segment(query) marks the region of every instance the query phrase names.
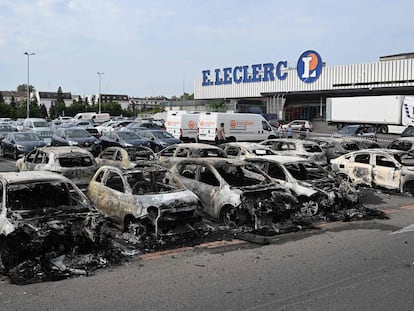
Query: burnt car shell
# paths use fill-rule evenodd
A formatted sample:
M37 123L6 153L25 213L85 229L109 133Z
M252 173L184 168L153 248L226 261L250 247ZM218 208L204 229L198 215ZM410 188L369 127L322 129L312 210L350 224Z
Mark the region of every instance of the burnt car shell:
M44 261L66 254L73 256L77 253L86 252L96 247L99 239L101 225L98 212L92 208L87 198L70 180L59 174L51 172L1 172L0 177L1 195L0 232L1 259L5 269L9 270L26 262L41 262L43 268L51 269L49 260L47 265Z
M148 163L140 167L128 170L106 165L99 168L88 187L87 194L97 209L110 218L119 227L125 231L129 230L131 226L138 226L139 230L157 237L170 236L175 234L174 230L180 227L189 226L190 232L193 225L201 220L198 211L200 204L198 197L186 188L178 181L163 167L155 164Z
M183 184L199 196L203 206L203 211L207 217L220 221L231 227L245 225L252 226L256 229L273 228L273 223L285 220L290 217L295 210L297 201L288 191L271 181L270 177L253 165L240 160L212 158L188 158L176 163L171 170L174 175L178 177Z

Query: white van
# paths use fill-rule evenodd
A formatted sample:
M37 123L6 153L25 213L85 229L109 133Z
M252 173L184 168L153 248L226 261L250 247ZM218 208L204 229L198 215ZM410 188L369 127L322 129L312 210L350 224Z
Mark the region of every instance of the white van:
M251 141L256 142L268 139L276 138L276 134L266 119L261 114L241 113L230 113L208 112L199 114L198 129L198 140L201 142L213 142L217 141L217 133L221 123L224 123L225 134L227 142L244 141Z
M199 112L175 111L173 112L169 112L166 119L165 123L166 131L168 132L176 138L180 139L184 142L196 142L197 138L197 125L199 117Z
M100 124L104 122L108 121L111 119L109 113L105 113L87 112L83 112L85 113L80 113L76 114L73 118L74 121L89 120L96 124Z

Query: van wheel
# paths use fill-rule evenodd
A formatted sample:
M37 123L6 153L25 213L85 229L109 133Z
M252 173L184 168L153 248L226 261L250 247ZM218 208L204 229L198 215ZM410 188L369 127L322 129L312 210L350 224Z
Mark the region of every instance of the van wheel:
M387 134L388 132L388 127L385 125L381 126L380 126L378 130L379 132L383 134Z
M230 142L236 142L237 141L235 137L232 136L226 139L228 140L225 141Z

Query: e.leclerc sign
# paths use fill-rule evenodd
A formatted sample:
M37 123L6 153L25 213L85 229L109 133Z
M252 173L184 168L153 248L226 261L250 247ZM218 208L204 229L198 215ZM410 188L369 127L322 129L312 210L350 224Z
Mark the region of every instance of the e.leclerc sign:
M221 85L225 85L234 83L238 84L242 83L274 81L275 79L284 80L287 78L288 72L283 69L287 69L287 61L280 61L276 64L270 63L239 66L214 69L213 75L210 70L203 70L202 73L203 79L202 86ZM321 74L323 66L321 56L315 51L309 50L303 53L302 53L297 62L297 72L299 79L306 83L311 83L317 80Z

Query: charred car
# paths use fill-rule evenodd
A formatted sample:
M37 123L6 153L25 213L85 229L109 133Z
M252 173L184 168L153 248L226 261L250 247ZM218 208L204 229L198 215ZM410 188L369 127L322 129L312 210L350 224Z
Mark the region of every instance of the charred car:
M135 168L127 170L111 166L102 166L96 173L88 186L87 195L96 207L100 211L113 221L115 225L124 231L133 231L143 235L148 235L158 238L172 236L179 232L193 231L193 226L201 220L198 211L200 207L200 201L196 195L187 189L163 167L152 163Z
M408 193L414 196L414 152L409 152L391 149L367 149L349 153L332 160L331 161L331 167L334 172L341 175L356 184L386 189L391 190L395 190L402 193Z
M150 161L154 162L156 161L154 152L150 148L142 146L138 146L133 148L109 147L100 153L96 158L96 161L100 167L104 165L114 166L127 169L136 167L140 163Z
M188 158L176 163L171 169L172 173L190 190L198 195L203 205L203 213L211 219L222 222L230 227L237 227L243 225L251 226L259 230L265 228L272 229L275 223L288 219L296 210L296 199L288 192L274 183L265 173L253 165L239 160L212 158Z
M89 269L97 268L100 262L108 262L104 254L98 255L100 251L105 252L109 246L102 235L102 224L103 218L90 204L86 196L68 179L60 174L49 172L1 172L0 177L0 195L1 201L0 224L0 244L1 260L6 274L16 283L20 284L59 279L78 274L87 275Z
M340 178L333 173L314 163L302 158L297 157L272 155L246 159L247 162L254 164L264 171L273 179L282 186L290 190L299 202L299 210L302 216L313 216L317 214L323 215L332 211L336 211L341 209L354 207L360 205L359 195L356 189L346 181Z
M62 146L60 147L44 147L36 149L30 152L23 157L16 161L16 167L17 171L49 171L59 173L70 179L79 187L86 190L87 185L98 168L98 166L93 155L85 149L74 146Z
M225 152L220 148L216 146L202 143L182 143L172 145L165 148L156 154L158 160L161 165L168 167L172 167L174 163L181 161L184 158L227 158Z
M223 149L229 159L230 158L241 159L254 157L268 155L273 155L275 154L270 147L262 145L256 143L246 142L229 142L219 146Z

